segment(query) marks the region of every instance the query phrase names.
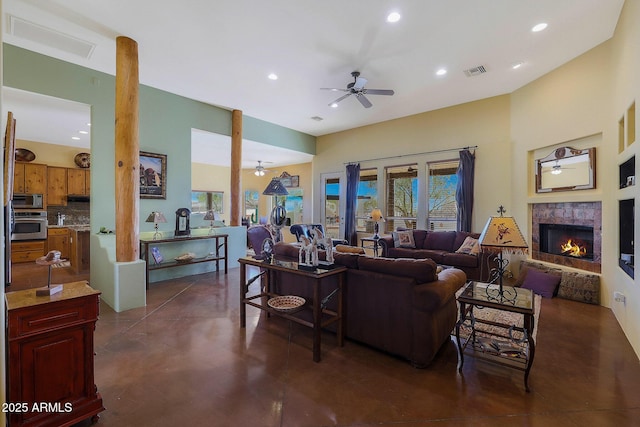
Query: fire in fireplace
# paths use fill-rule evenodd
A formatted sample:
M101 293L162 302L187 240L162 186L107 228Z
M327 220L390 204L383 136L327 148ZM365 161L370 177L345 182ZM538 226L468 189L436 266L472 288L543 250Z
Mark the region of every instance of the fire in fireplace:
M540 224L540 251L550 254L586 259L593 259L593 240L594 238L593 227L563 224Z

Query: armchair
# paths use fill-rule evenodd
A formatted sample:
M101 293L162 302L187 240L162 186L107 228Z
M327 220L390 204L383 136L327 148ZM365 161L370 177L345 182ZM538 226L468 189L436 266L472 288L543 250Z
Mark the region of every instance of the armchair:
M247 228L247 237L250 245L254 250L256 259L262 259L262 245L265 239L269 238L273 238L271 233L267 226L261 225L257 225Z

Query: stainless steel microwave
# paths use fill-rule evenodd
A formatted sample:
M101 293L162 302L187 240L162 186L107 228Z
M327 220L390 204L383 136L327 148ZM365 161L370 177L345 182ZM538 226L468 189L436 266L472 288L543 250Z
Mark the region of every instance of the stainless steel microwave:
M14 209L43 209L43 194L14 194L13 196L12 205Z

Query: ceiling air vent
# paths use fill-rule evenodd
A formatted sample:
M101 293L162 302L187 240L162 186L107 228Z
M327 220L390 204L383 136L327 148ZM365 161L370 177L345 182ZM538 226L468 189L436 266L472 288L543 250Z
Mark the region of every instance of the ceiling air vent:
M476 67L465 70L464 71L465 75L468 77L472 77L483 74L487 72L485 66L481 65Z
M91 55L95 47L95 44L73 37L46 27L41 26L14 16L10 16L10 34L22 39L26 40L50 47L84 58L88 59Z
M318 116L314 116L310 118L313 120L318 121L318 122L323 120L323 118Z

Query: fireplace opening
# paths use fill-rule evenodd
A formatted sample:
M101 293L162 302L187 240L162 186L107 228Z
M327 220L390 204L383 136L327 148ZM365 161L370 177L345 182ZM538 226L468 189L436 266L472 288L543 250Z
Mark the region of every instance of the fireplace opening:
M540 251L550 254L564 256L589 260L593 260L593 242L594 238L593 227L562 224L540 224Z

